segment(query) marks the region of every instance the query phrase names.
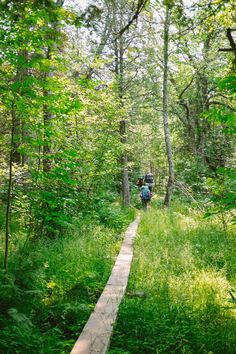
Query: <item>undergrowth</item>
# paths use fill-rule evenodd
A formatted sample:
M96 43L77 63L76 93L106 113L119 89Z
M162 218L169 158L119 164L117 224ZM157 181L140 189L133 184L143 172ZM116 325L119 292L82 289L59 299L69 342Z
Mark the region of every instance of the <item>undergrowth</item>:
M121 306L110 349L108 354L181 353L197 353L234 354L236 350L236 301L231 298L236 288L236 270L235 259L236 239L231 229L226 235L220 224L204 220L201 214L186 207L176 204L169 210L150 210L143 217L135 244L135 252L127 294Z
M0 354L7 354L65 354L70 352L75 341L79 335L104 287L108 278L121 243L123 231L134 217L134 210L120 209L118 204L100 212L99 219L87 216L74 219L73 226L70 232L56 239L47 239L39 235L37 239L28 239L24 232L17 227L17 221L13 218L10 250L9 273L0 272L0 306L1 310L0 317ZM114 217L119 216L118 221L112 219L114 213ZM3 250L3 244L1 244L1 255ZM105 216L101 222L101 215Z

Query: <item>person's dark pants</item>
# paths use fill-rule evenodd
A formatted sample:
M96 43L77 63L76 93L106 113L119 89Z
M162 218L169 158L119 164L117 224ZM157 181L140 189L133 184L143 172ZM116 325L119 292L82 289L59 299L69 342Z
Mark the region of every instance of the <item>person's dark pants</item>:
M142 201L142 206L143 210L147 210L147 206L150 201L151 200L141 199Z
M142 206L143 210L147 210L147 200L142 199Z

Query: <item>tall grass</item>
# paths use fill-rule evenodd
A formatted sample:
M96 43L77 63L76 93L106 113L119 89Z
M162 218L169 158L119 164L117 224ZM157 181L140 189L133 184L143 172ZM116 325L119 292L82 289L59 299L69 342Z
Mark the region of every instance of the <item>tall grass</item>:
M11 243L8 275L0 271L0 354L7 354L64 354L69 353L74 343L87 320L109 276L122 240L122 232L134 215L134 211L121 210L119 214L119 223L116 228L102 225L90 217L75 219L72 230L61 238L50 240L40 237L36 240L26 240L24 233L19 229L12 235Z
M236 354L236 304L231 301L229 291L236 288L236 268L235 259L236 239L230 231L226 236L220 225L205 221L200 214L176 204L171 210L151 210L144 215L135 244L135 255L130 276L128 292L121 306L109 353L134 353L203 353Z

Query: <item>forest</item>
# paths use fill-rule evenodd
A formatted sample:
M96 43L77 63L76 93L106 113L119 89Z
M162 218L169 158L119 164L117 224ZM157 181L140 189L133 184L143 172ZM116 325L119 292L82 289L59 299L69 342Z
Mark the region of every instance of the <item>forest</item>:
M68 354L80 334L105 286L121 246L125 230L138 215L141 219L134 245L134 255L127 291L119 309L108 354L156 354L173 353L236 354L236 212L236 162L235 143L236 119L236 0L0 0L0 286L0 354ZM147 210L143 210L137 181L148 173L154 175L154 186Z

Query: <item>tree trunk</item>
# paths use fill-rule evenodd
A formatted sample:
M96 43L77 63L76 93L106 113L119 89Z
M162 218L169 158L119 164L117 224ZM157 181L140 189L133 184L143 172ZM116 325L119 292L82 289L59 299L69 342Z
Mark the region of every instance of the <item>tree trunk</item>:
M21 140L23 145L26 141L29 134L28 130L27 129L24 121L22 121L21 126ZM23 153L22 152L21 161L21 165L24 166L29 162L29 156L27 154Z
M124 60L123 56L124 52L123 45L123 38L121 37L115 40L115 70L118 83L118 92L121 108L123 105L123 94L124 86L123 88L124 72ZM128 164L128 160L127 153L124 151L121 157L122 167L122 196L123 202L125 206L130 206L130 189L129 185ZM121 142L125 145L127 142L126 131L127 127L126 126L127 124L125 119L120 120L120 136Z
M48 173L51 169L51 160L50 155L52 154L51 145L51 137L50 139L51 134L49 133L51 129L52 119L53 118L52 114L49 109L49 107L46 103L43 108L43 113L44 133L43 154L43 171ZM45 75L45 80L53 76L52 68L51 67L51 71ZM49 47L47 51L47 59L51 60L51 48ZM50 96L51 95L51 91L47 90L44 91L44 96L45 98Z
M24 117L23 115L21 119L19 118L20 114L15 113L14 122L14 137L13 144L12 161L15 163L23 165L27 158L24 153L19 153L18 149L25 141L26 132L25 131L25 126ZM20 86L19 91L17 90L16 94L20 96L24 95L24 82L27 78L28 72L27 64L28 66L28 52L25 50L21 50L23 51L19 51L18 55L24 59L24 60L23 64L21 64L17 71L14 81L14 82L19 84Z
M51 170L52 166L51 156L52 154L52 149L51 134L49 133L52 127L52 123L53 115L50 111L49 107L46 103L43 108L43 113L44 133L43 156L43 170L44 172L48 172ZM56 38L53 40L55 41L52 45L47 48L46 58L49 60L52 58L52 52L56 50L56 42ZM52 24L55 34L60 32L60 25L58 21L56 20ZM45 80L48 78L53 77L54 73L54 69L52 66L51 69L46 75ZM58 9L62 7L64 3L64 0L57 0L56 2L56 6ZM52 93L50 90L46 90L45 89L44 94L45 97L49 97Z
M11 114L12 118L11 139L10 147L9 168L9 177L7 193L6 210L6 215L5 236L5 243L4 264L4 268L6 272L8 269L8 261L9 247L10 231L11 225L10 227L11 215L11 208L12 188L12 168L14 152L14 141L15 129L16 119L15 108L13 104L12 107Z
M130 204L130 191L129 184L128 165L128 159L126 153L124 153L122 157L122 163L123 167L122 176L122 196L124 205L129 206ZM126 142L126 124L125 120L122 120L120 123L120 128L121 142L125 144Z
M173 188L174 180L174 165L172 153L172 149L170 135L168 120L168 57L169 37L170 15L170 11L167 5L166 7L166 11L164 27L164 62L163 85L163 119L165 139L166 148L169 171L169 174L164 204L165 207L169 207Z

